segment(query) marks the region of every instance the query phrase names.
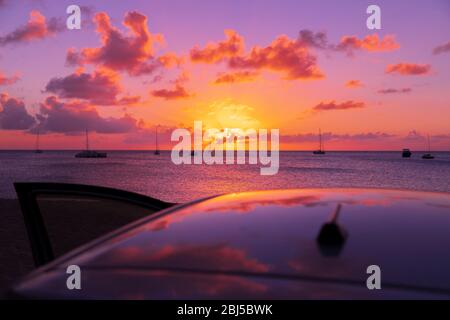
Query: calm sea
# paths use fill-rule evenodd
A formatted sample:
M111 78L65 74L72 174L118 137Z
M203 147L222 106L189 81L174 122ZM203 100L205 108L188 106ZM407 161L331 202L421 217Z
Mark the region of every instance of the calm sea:
M402 159L400 152L329 152L325 155L314 155L309 152L280 152L280 172L273 176L260 176L259 165L174 165L171 161L169 152L162 152L158 157L149 151L109 151L107 159L80 159L74 158L75 151L48 151L42 154L35 154L29 151L0 151L0 198L15 198L13 182L21 181L80 183L112 187L133 191L171 202L183 202L210 195L233 192L265 189L325 187L368 187L450 192L450 152L435 152L435 160L421 160L421 153L416 153L409 159Z

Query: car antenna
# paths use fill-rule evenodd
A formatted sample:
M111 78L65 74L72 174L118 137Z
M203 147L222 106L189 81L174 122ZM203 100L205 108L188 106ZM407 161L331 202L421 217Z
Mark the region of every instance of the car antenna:
M337 221L342 207L343 206L339 203L336 207L329 221L324 224L321 229L317 238L317 241L320 247L322 252L326 255L338 255L342 248L347 238L348 234L344 228L339 225Z

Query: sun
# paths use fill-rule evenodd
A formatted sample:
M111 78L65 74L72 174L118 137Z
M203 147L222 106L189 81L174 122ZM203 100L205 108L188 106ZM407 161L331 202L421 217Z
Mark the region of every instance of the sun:
M242 130L253 129L257 130L261 125L260 121L255 116L255 110L253 107L243 104L235 103L229 99L219 102L214 102L209 105L209 111L204 119L205 129L214 128L226 130L224 129L240 129Z

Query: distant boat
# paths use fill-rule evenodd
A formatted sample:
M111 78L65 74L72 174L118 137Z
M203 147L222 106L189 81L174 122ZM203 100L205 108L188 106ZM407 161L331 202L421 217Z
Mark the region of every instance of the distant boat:
M427 135L428 147L428 153L425 153L422 157L422 159L434 159L434 157L430 152L430 140L429 135Z
M319 129L319 148L318 150L314 150L313 153L314 154L325 154L325 150L324 152L323 147L322 138L321 129Z
M75 155L76 158L105 158L107 157L107 153L103 152L98 152L93 150L89 150L89 143L88 134L88 130L86 130L86 150L80 152Z
M160 126L157 126L155 132L156 130L155 141L155 149L154 153L155 155L159 155L160 153L158 146L158 127Z
M36 139L36 148L34 152L38 154L43 153L43 152L39 147L40 137L40 133L38 129Z
M410 158L412 154L410 150L406 148L407 149L403 149L402 153L402 157L405 158Z

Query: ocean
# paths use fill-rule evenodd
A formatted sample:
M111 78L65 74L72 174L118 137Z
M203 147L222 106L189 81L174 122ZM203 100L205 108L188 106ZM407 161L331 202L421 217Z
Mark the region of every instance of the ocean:
M36 154L31 151L0 151L0 198L15 198L13 182L56 182L89 184L117 188L139 193L170 202L184 202L212 195L244 191L290 188L334 188L345 187L382 188L450 192L450 152L434 152L435 160L421 160L421 152L414 153L410 159L403 159L400 152L328 152L324 155L314 155L310 152L280 152L280 166L278 174L271 176L260 176L260 165L176 165L171 162L169 151L164 151L158 156L151 151L109 151L107 159L81 159L73 157L76 151L47 151L41 154Z

